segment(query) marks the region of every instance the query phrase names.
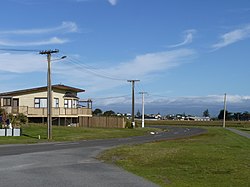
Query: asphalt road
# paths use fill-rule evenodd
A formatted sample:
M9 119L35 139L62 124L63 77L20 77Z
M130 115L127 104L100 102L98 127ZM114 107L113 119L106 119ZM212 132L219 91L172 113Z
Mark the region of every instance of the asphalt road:
M35 187L50 186L71 186L86 186L91 187L102 186L115 187L119 186L123 187L132 186L158 186L140 177L134 175L116 166L107 164L95 159L98 154L104 150L116 146L126 144L135 144L162 140L166 140L186 137L201 134L206 132L205 130L197 128L187 128L167 127L170 131L157 134L137 137L103 140L94 140L74 142L52 143L29 145L8 145L0 146L0 187L29 186Z

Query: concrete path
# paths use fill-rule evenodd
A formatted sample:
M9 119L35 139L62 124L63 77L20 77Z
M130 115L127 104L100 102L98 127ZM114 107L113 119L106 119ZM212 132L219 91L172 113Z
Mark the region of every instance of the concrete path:
M246 132L242 131L232 128L226 128L229 130L235 133L245 137L248 138L250 138L250 134Z
M197 128L180 128L170 127L170 131L157 134L144 136L104 140L94 140L75 142L70 142L52 143L36 145L22 145L0 146L0 187L20 187L24 186L29 187L84 187L129 187L156 187L157 185L153 183L126 171L114 165L107 164L96 159L97 155L104 150L109 149L115 146L126 144L135 144L163 140L187 137L201 134L207 132L203 129Z

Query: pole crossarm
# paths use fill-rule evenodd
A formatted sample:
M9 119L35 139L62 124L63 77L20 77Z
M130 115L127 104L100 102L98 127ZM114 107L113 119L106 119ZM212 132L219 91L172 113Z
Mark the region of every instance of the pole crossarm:
M53 50L48 50L40 51L39 54L48 54L46 55L53 53L58 53L60 51L57 49Z

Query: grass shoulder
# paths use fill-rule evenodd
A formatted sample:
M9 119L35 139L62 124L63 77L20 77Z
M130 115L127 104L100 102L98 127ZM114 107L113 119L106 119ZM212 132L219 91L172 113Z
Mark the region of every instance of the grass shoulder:
M97 139L120 138L134 136L141 136L147 134L151 131L154 130L158 130L156 129L143 128L127 129L129 128L124 129L120 129L94 128L71 127L65 127L53 126L52 131L53 136L53 140L51 141L75 141L84 140ZM31 124L27 125L22 126L22 136L18 137L0 137L0 144L20 144L35 143L39 143L48 142L47 137L47 125L39 124Z
M244 186L248 186L250 183L249 172L250 174L250 140L235 134L225 129L214 127L210 127L207 134L205 134L190 138L175 140L150 143L132 146L124 146L104 152L99 158L108 162L116 164L124 168L129 171L146 178L162 186Z

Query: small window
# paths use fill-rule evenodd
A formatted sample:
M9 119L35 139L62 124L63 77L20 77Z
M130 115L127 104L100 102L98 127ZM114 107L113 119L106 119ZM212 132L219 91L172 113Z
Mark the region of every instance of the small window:
M11 98L3 98L3 106L11 106Z
M54 98L54 106L55 108L59 108L59 98Z
M72 108L77 108L77 100L73 100L73 101L72 105L73 103Z

